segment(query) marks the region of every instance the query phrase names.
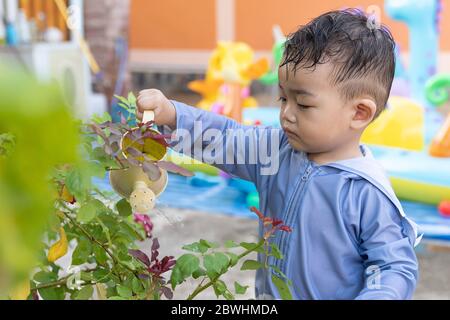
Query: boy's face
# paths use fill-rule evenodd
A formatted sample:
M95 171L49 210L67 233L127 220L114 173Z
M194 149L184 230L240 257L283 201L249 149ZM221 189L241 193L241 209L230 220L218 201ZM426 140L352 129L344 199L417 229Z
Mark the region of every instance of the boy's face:
M311 154L328 152L343 146L354 138L355 132L349 127L354 114L351 103L343 100L336 87L330 84L329 77L332 71L332 65L326 63L316 65L315 69L299 69L294 73L289 65L279 68L279 86L281 106L280 115L280 122L291 145L294 149L303 151Z

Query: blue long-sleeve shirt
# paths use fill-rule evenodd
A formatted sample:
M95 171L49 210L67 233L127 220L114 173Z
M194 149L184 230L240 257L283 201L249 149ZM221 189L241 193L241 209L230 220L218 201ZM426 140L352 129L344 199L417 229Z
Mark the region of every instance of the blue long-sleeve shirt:
M284 256L282 261L269 256L269 264L277 266L292 282L291 291L295 299L410 299L414 292L418 276L418 265L414 249L419 240L416 225L405 216L399 201L396 197L383 170L373 158L368 148L361 146L363 157L320 165L310 161L305 153L292 149L282 130L259 127L244 126L230 119L194 108L176 101L172 101L176 109L177 119L176 138L181 141L175 149L208 163L212 163L229 174L254 182L260 195L260 209L268 217L280 219L292 228L292 233L278 232L273 240L277 244ZM272 267L269 272L259 269L256 276L256 297L261 298L281 298L271 279L271 273L275 272ZM225 143L212 137L211 132L204 137L208 129L215 129L215 133L230 136L233 131L242 130L245 135L237 135L234 143ZM269 174L262 169L275 159L269 159L267 151L261 152L260 148L276 151L279 169ZM235 162L221 164L218 160L220 150ZM259 161L249 163L249 157L259 154ZM161 128L164 133L171 133L168 127ZM260 254L259 258L262 262L265 258ZM259 225L262 236L263 225Z

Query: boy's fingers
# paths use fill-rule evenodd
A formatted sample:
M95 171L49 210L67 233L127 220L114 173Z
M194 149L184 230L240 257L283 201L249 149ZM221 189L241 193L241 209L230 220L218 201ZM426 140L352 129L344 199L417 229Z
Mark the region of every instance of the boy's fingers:
M138 120L142 120L143 116L143 113L138 110L136 112L136 116Z
M157 94L161 93L161 91L157 89L144 89L139 92L139 95L153 94Z
M156 98L160 96L161 94L162 93L158 90L154 89L145 89L147 90L142 90L138 95L137 99L138 101L143 99L152 98Z
M140 111L149 110L153 110L157 107L155 101L156 103L156 101L155 97L151 96L142 96L138 98L137 102L137 106L139 110Z

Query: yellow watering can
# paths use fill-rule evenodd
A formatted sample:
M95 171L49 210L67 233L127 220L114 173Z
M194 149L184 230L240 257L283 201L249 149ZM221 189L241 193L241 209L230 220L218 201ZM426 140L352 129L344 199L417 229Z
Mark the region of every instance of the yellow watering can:
M129 201L133 211L142 214L148 214L154 208L156 199L166 188L168 181L168 175L166 170L159 168L160 172L159 178L153 181L148 176L144 171L141 166L130 166L129 168L111 171L109 177L110 183L115 192ZM152 160L157 161L163 159L167 152L167 147L150 137L144 138L142 143L133 140L129 131L123 135L120 145L124 157L127 158L130 156L129 148L134 148L142 152L147 157ZM146 124L154 119L154 111L145 111L143 115L142 123ZM160 134L155 130L143 127L136 127L131 130L145 130L144 134L150 132L155 135ZM135 159L140 161L144 161L143 157Z

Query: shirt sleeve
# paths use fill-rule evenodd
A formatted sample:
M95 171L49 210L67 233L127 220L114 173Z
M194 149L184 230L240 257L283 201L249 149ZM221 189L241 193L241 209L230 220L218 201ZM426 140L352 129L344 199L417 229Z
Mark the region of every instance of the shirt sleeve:
M246 180L253 181L258 185L261 176L268 176L274 174L278 171L279 163L278 155L280 146L281 130L277 128L249 126L244 126L229 118L209 112L175 101L171 101L176 108L177 121L176 130L172 131L168 126L159 127L159 130L165 134L172 134L171 146L175 151L189 156L205 163L213 165L230 174Z
M415 252L407 230L403 228L402 218L397 208L388 197L375 187L366 183L359 195L358 200L361 208L359 241L360 245L360 254L364 262L365 274L364 288L355 299L361 300L384 299L411 299L415 290L418 276L418 264Z

